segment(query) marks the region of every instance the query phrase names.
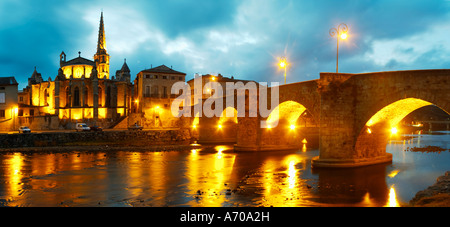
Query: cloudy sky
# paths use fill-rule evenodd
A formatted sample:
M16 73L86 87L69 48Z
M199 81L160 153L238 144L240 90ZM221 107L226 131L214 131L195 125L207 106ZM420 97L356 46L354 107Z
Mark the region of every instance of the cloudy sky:
M111 57L110 70L112 74L121 67L125 58L131 70L133 80L139 71L164 64L187 74L187 80L193 78L194 74L219 74L263 82L284 81L283 72L277 65L279 57L287 56L289 63L287 83L318 79L321 72L336 72L336 39L329 35L330 29L344 22L349 26L349 39L340 43L339 71L351 73L419 69L450 68L450 0L444 0L287 0L111 0L99 1L83 0L73 1L51 0L0 0L0 76L15 76L21 90L36 67L46 81L50 76L53 81L58 71L60 54L63 50L69 59L77 57L80 50L82 57L92 59L95 54L100 14L104 13L107 49Z

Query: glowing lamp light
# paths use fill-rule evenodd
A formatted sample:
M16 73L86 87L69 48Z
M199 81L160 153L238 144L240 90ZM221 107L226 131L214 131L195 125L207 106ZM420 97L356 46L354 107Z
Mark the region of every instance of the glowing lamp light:
M213 80L214 82L216 78L214 76L210 78Z
M219 129L222 129L223 126L220 124L218 126Z
M286 66L286 61L285 60L281 60L279 64L280 68L285 68Z
M343 40L347 39L348 36L347 33L342 33L341 36L342 41Z
M370 128L368 128L367 131L368 134L372 134L372 132Z
M307 144L307 141L305 137L302 141L303 144Z
M391 134L397 134L398 133L398 129L396 127L392 127L394 128L391 128Z
M193 129L196 129L197 127L196 123L195 125L194 123L192 126Z
M295 130L296 126L294 125L290 125L290 129L293 130Z

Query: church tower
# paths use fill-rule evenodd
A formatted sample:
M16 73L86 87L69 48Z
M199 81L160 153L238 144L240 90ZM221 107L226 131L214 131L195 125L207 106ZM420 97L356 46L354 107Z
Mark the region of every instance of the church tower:
M109 60L110 56L108 54L106 50L106 45L105 32L103 18L103 11L101 14L98 39L97 47L97 51L95 55L94 54L94 59L96 66L98 74L98 79L103 79L106 75L106 79L109 79Z

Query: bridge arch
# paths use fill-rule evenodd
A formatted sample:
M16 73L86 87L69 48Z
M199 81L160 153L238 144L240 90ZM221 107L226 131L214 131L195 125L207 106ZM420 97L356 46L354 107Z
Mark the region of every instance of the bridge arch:
M320 102L320 135L319 142L320 156L313 158L312 163L313 167L353 167L392 162L392 155L386 152L386 145L390 134L389 129L413 111L424 106L435 105L449 114L450 108L450 85L449 81L450 70L414 70L410 71L400 71L351 74L321 73L319 84Z
M238 121L238 110L234 107L229 106L225 107L220 116L210 117L200 117L197 115L194 119L192 125L194 131L196 131L199 139L198 142L201 143L235 143L237 139Z
M267 118L267 128L261 128L261 150L269 150L274 149L278 150L299 148L307 141L306 137L312 133L305 127L315 124L314 118L310 113L305 106L298 102L292 100L288 100L281 103L275 107Z
M368 119L364 125L360 126L359 134L356 139L355 149L356 153L356 158L361 159L376 157L384 154L386 150L386 146L388 142L392 137L402 133L403 130L399 124L407 115L420 108L427 106L434 105L448 113L450 111L441 107L442 106L448 106L449 101L439 100L439 98L435 98L430 94L426 94L431 100L435 100L440 105L418 98L404 98L389 104L379 110Z
M219 125L228 124L237 124L238 122L238 112L236 108L229 106L223 110L223 111L220 116L219 121L218 120Z

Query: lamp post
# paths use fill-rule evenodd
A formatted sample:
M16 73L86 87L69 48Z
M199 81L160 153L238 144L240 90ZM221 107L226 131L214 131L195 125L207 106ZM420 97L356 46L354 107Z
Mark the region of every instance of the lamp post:
M329 32L330 36L332 37L336 37L337 39L337 54L336 69L336 73L338 73L338 67L339 49L339 39L343 39L343 40L347 39L348 26L346 24L342 23L336 28L331 28Z
M284 68L284 84L286 84L286 79L287 67L287 63L286 58L283 58L281 59L279 64L280 68Z

